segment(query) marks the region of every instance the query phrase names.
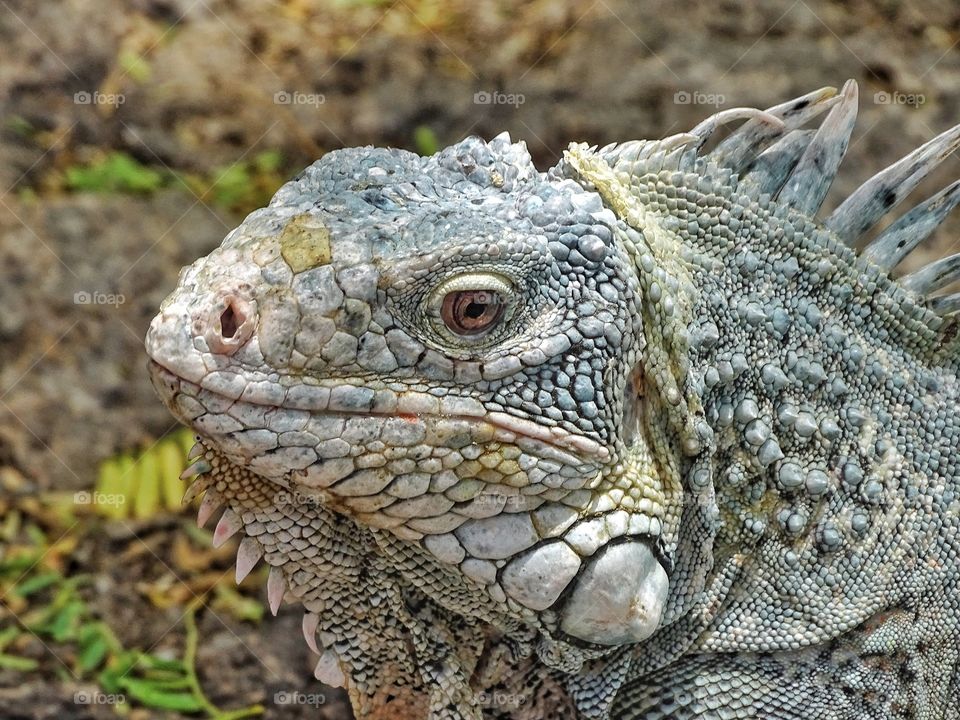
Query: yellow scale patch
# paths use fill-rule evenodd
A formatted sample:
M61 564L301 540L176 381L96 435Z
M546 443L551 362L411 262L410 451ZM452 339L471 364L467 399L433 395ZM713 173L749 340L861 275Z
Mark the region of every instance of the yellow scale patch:
M279 238L280 250L282 257L295 273L301 272L312 268L329 264L332 258L329 229L316 217L308 213L303 213L292 218L283 230Z

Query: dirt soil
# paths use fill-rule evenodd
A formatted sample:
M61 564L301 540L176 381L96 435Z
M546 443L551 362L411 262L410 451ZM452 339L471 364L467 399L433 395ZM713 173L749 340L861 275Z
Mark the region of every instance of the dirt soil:
M862 115L830 205L872 174L960 119L960 6L951 0L830 2L814 0L689 2L606 0L475 1L137 0L126 2L8 0L0 4L0 435L0 466L17 478L0 492L28 496L91 488L99 462L125 449L147 445L175 426L147 381L142 343L147 324L184 265L213 248L241 218L236 206L197 196L191 184L174 181L151 193L71 191L70 172L118 150L161 173L216 178L265 151L280 151L285 178L331 149L363 143L414 148L428 130L444 145L474 133L488 138L504 130L527 142L541 167L552 165L570 140L600 143L681 132L719 108L771 105L821 86L859 80ZM202 680L213 698L227 707L266 701L267 717L349 717L341 695L313 681L296 611L260 623L222 621L213 611L200 615ZM176 605L162 612L143 599L139 584L166 571L160 561L182 522L170 517L164 523L123 532L101 528L80 539L74 570L97 576L89 600L127 642L144 647L183 643ZM0 718L114 717L113 710L75 704L74 684L48 662L32 676L0 671ZM958 249L956 217L911 262L911 267ZM326 694L318 716L310 706L276 704L277 691ZM931 191L960 175L960 164L955 157L922 190ZM146 541L156 551L120 568L115 559Z

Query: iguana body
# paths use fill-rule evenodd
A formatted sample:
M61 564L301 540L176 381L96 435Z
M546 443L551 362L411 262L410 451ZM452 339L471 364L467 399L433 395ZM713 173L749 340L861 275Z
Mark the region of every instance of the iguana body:
M200 519L227 505L214 536L218 542L242 528L238 577L263 557L271 567L268 594L274 610L286 592L306 605L305 634L320 654L317 677L346 687L359 718L960 718L960 415L958 295L933 295L959 274L956 255L895 282L887 272L934 228L960 197L956 183L887 229L858 256L850 246L960 142L960 130L947 132L863 186L823 222L814 218L844 152L856 112L856 86L849 82L840 95L825 89L766 111L726 111L681 136L593 149L573 144L558 167L539 174L521 142L470 138L427 159L397 150L362 148L331 152L281 189L268 207L251 214L215 251L185 270L146 338L155 384L171 410L200 433L191 495L205 491ZM719 123L743 117L747 122L708 153L701 148ZM817 132L798 129L829 109Z

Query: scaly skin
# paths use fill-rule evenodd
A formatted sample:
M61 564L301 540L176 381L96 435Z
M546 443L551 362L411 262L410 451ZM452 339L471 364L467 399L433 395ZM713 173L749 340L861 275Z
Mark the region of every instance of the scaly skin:
M960 141L955 128L866 185L824 222L814 218L849 138L858 98L850 82L841 95L826 89L769 110L722 112L683 136L595 149L572 144L559 166L539 174L521 142L469 138L426 159L402 151L361 148L331 152L281 189L268 207L252 213L215 251L186 269L146 337L155 386L173 413L200 433L191 497L205 490L201 520L225 503L215 542L242 528L238 577L263 557L271 567L268 595L275 610L285 592L305 605L304 635L319 652L318 678L346 686L358 718L960 718L960 546L960 400L957 296L932 294L957 274L955 259L894 282L887 269L932 230L960 195L955 185L890 229L858 256L848 247ZM719 123L743 117L748 122L708 154L701 147ZM798 128L829 109L816 134Z

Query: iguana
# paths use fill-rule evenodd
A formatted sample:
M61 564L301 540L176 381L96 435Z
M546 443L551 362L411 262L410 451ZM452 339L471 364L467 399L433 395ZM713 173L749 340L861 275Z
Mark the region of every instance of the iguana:
M540 173L521 141L470 137L427 158L397 149L353 148L328 152L243 221L215 251L186 268L149 329L146 343L154 385L173 414L198 432L187 497L203 494L200 523L224 505L213 542L242 531L235 573L242 579L262 557L270 567L266 594L274 613L284 597L303 603L305 639L319 655L316 677L347 689L356 716L364 718L848 718L960 718L960 293L942 292L960 276L960 254L893 280L892 270L960 201L958 181L861 241L927 174L960 146L958 125L867 181L825 218L816 217L848 144L859 102L853 81L768 108L722 110L685 134L596 148L572 143L557 166ZM716 129L743 120L721 141Z

